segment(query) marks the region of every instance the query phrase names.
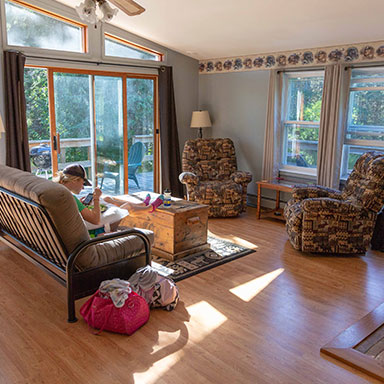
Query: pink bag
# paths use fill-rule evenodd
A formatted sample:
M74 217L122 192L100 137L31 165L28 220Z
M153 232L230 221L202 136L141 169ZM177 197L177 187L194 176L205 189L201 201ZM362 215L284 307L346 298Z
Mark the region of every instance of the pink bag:
M138 329L148 321L150 312L149 307L145 300L134 292L132 291L121 308L117 308L113 303L111 299L103 297L98 289L93 296L84 303L80 309L80 313L83 317L87 324L93 328L100 329L99 333L105 330L118 333L131 335Z

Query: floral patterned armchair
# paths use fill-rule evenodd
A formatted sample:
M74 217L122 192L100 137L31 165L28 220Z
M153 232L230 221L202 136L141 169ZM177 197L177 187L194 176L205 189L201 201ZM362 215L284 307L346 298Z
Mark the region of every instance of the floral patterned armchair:
M225 138L223 139L198 139L188 140L185 144L182 159L182 165L183 173L180 174L179 179L187 187L188 199L203 204L209 205L209 217L217 217L236 216L246 210L246 200L247 186L252 179L251 173L238 171L234 145L231 139Z
M384 152L367 152L358 159L347 181L343 191L336 190L319 186L295 187L293 191L293 197L287 204L285 208L286 226L290 242L295 249L308 252L345 254L360 253L365 253L371 240L377 215L384 204Z

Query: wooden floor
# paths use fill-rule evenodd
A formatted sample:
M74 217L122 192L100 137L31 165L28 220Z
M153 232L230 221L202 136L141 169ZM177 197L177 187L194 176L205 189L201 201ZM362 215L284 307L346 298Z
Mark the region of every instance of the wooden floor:
M153 309L149 322L131 337L104 332L99 336L93 335L82 320L72 325L66 322L66 302L65 289L43 272L3 245L0 246L0 384L49 383L89 383L93 384L164 383L229 383L276 384L335 383L339 384L376 383L377 381L321 354L321 347L384 301L384 253L370 251L363 257L347 257L313 256L294 251L288 241L283 223L272 219L256 220L256 210L251 208L241 218L209 220L209 228L212 234L230 239L244 245L257 247L257 252L190 278L178 283L181 301L174 312ZM86 299L77 302L77 310Z

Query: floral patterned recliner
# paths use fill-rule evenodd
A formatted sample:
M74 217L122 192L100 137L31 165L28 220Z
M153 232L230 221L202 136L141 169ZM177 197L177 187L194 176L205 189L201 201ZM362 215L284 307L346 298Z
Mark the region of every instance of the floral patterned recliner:
M185 144L182 159L182 165L183 173L180 174L179 179L187 187L188 199L203 204L209 205L209 217L223 217L236 216L246 210L246 200L247 186L252 179L251 173L238 171L234 145L231 139L225 138L223 139L196 139L188 140Z
M293 191L293 197L287 204L285 208L286 226L290 242L295 249L308 252L346 254L365 253L371 240L377 215L384 204L384 152L367 152L358 159L347 181L343 191L336 190L319 186L295 187Z

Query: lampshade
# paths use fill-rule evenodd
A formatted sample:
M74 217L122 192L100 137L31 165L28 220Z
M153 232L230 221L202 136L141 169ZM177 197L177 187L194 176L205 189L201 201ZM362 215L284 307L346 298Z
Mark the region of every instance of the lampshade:
M212 126L210 118L209 113L208 111L194 111L192 114L191 124L190 127L193 128L199 128L210 127Z

